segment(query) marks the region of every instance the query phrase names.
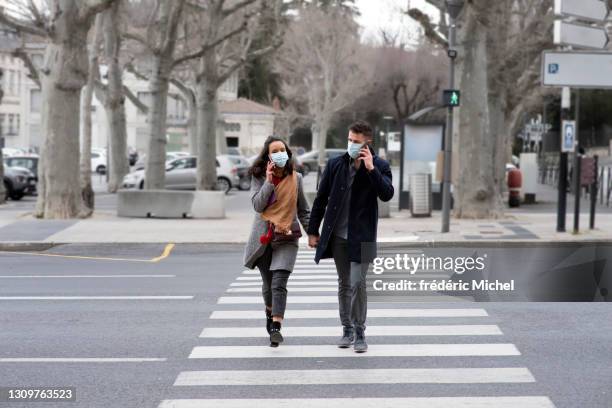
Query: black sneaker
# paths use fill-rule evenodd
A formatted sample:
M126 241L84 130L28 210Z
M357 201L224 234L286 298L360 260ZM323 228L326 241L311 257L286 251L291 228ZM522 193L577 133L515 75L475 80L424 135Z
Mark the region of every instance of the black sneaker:
M266 329L269 335L271 333L272 323L273 321L272 316L272 311L266 308L265 310L266 316Z
M342 337L341 337L336 345L340 348L348 348L353 343L354 339L354 331L353 327L349 327L345 326L343 328L343 333Z
M284 341L283 337L280 331L281 329L281 322L278 322L274 321L271 328L270 335L270 346L273 347L279 347L277 346Z
M360 327L356 327L358 328L355 328L355 332L354 351L357 353L363 353L367 351L368 347L368 346L365 340L365 335L364 333L365 329Z

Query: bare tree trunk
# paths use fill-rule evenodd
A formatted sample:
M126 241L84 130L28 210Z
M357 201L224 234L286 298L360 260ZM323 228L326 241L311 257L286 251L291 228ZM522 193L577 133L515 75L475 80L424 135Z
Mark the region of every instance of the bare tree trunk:
M5 194L6 196L6 190L4 184L4 166L2 150L1 146L4 144L2 142L0 145L0 204L5 203L6 199ZM0 105L2 101L3 95L2 83L0 83ZM4 140L3 139L2 130L0 127L0 141ZM3 74L3 71L0 67L0 74Z
M218 114L217 97L217 91L218 87L216 78L214 75L216 68L210 69L214 63L214 55L205 56L205 74L201 80L197 83L197 122L199 138L198 143L197 190L216 190L217 185L216 162L217 138L217 118Z
M108 65L108 89L105 106L110 134L110 154L108 191L114 193L119 189L124 177L129 171L129 164L128 160L125 103L122 78L122 70L119 63L119 55L121 44L118 22L119 3L115 3L110 10L103 13L103 21L105 58Z
M499 187L496 181L494 163L496 146L495 135L491 135L489 101L487 38L486 30L473 7L467 7L465 18L461 42L465 48L464 56L461 61L460 86L465 96L459 115L459 142L457 146L460 171L457 178L456 191L455 215L460 218L480 218L499 217L502 213Z
M329 128L329 122L326 118L322 118L317 124L317 131L316 138L317 136L318 156L318 164L321 169L325 165L326 155L326 145L327 135Z
M97 70L99 69L97 61L97 29L100 21L96 21L96 35L94 35L94 39L89 52L89 70L87 83L83 92L81 100L81 106L83 118L83 131L80 161L80 181L82 204L82 215L92 215L95 204L95 198L92 186L91 152L92 144L92 103L95 87L96 78L99 76Z
M45 72L41 79L42 84L44 141L42 145L39 167L39 191L35 213L36 217L53 218L72 218L78 216L81 205L81 195L79 179L79 136L80 102L81 90L87 80L88 69L87 52L87 35L92 19L85 21L79 15L79 9L76 1L63 0L61 4L61 12L54 22L54 35L47 46L45 58L46 63Z
M163 57L159 55L153 55L152 72L149 82L149 91L151 94L151 104L148 115L149 139L147 154L147 162L145 172L145 189L164 189L165 185L165 167L166 147L167 141L166 137L167 101L169 85L169 61L164 61Z
M187 121L187 127L189 142L189 150L191 155L198 156L198 138L197 115L197 106L196 100L194 94L191 95L187 95L188 114Z
M151 105L148 112L148 132L149 136L145 174L145 189L165 189L165 169L167 121L167 104L170 76L174 64L173 56L176 44L177 31L180 17L184 4L184 0L164 1L160 2L157 21L157 29L161 34L159 45L153 50L151 58L151 76L149 80L149 91L151 95Z

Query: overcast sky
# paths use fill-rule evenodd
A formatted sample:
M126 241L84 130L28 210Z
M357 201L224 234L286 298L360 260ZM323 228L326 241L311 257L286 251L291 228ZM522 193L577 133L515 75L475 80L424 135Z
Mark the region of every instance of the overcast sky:
M397 32L401 33L403 39L407 42L413 43L418 31L418 24L402 12L411 7L416 7L427 12L433 12L435 9L426 4L425 0L356 0L357 6L362 14L358 19L359 24L363 27L363 39L366 41L379 40L381 28L389 29L393 32Z

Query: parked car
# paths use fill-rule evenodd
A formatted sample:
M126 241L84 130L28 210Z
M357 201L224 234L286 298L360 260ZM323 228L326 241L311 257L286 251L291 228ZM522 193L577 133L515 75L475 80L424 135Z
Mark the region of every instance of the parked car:
M27 152L25 150L18 148L17 148L6 147L2 148L2 154L3 158L10 157L18 155L25 155Z
M318 167L318 160L319 156L318 151L311 151L302 155L297 158L299 162L303 168L303 173L307 174L312 171L316 171ZM347 151L344 149L326 149L326 155L324 163L325 165L329 159L339 156L345 153Z
M180 190L195 190L196 186L196 176L197 158L193 155L172 160L166 164L165 186L167 189ZM237 166L231 161L227 155L219 155L216 160L218 189L223 191L228 192L234 187L238 187L240 182ZM125 176L122 184L124 188L135 188L144 189L145 172L144 169L134 171Z
M107 156L104 150L92 150L91 155L91 169L99 174L106 174L107 162Z
M39 157L36 155L30 155L28 156L15 156L9 157L4 160L5 166L12 167L24 168L30 171L31 175L28 180L28 185L27 194L34 195L37 193L36 187L38 180L38 165Z
M14 167L4 166L4 177L3 181L5 189L5 199L10 198L13 200L20 200L25 195L29 193L33 187L32 186L34 175L27 169L19 167Z
M251 178L249 174L249 170L251 166L249 162L245 157L241 156L232 155L227 156L237 168L237 172L239 179L238 189L243 190L250 190Z
M133 166L137 163L139 156L137 150L131 147L129 147L128 150L128 156L129 166Z
M238 147L227 147L227 155L236 156L242 156L242 155Z
M165 161L168 163L176 159L191 156L186 152L179 152L174 151L170 152L167 152ZM143 170L146 166L146 154L141 154L138 158L134 165L134 170Z

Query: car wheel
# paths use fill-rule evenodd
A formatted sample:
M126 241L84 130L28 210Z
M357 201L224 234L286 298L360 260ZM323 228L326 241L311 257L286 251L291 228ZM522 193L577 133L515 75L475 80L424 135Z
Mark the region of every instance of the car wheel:
M251 185L251 181L249 177L245 177L241 179L239 185L239 189L243 191L249 190Z
M139 185L139 189L142 190L144 189L144 180L142 180Z
M308 164L304 164L303 167L303 175L307 175L311 170L310 166Z
M231 189L231 183L227 178L223 177L218 177L217 184L217 190L221 191L225 191L226 195Z
M17 201L21 200L23 198L24 194L24 192L23 191L17 192L13 191L10 196L12 200Z
M106 173L106 166L102 165L99 165L96 169L96 173L100 174L102 175Z

